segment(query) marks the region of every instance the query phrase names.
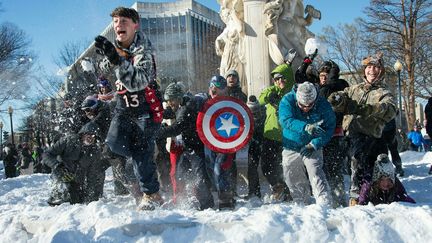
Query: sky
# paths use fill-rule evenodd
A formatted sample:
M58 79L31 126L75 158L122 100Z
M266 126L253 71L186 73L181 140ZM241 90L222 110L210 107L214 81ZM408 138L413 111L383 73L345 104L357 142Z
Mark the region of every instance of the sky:
M393 243L412 242L432 242L432 199L431 195L432 176L427 174L432 160L432 152L417 152L409 151L401 153L405 175L401 180L409 195L416 200L417 204L403 203L393 203L389 205L367 205L333 209L316 205L303 206L290 203L272 204L265 201L269 196L268 184L264 181L261 186L264 197L264 203L247 201L239 199L235 210L220 210L208 209L200 212L190 208L185 204L147 212L137 212L134 200L131 196L115 196L113 192L113 177L110 169L107 170L103 198L87 205L71 205L67 203L56 207L51 207L47 205L51 184L48 174L22 175L16 178L4 179L4 172L0 161L0 242L41 242L64 243L111 242L174 242L178 243L189 242L234 242L238 243L273 242L333 242L337 243L354 242L389 242ZM246 163L238 164L239 172L244 176ZM244 195L245 191L240 189L243 184L239 181L239 194ZM166 201L171 197L167 194L163 194Z
M1 5L3 12L0 12L0 22L8 21L14 23L27 34L32 41L31 48L38 57L37 62L43 66L48 73L56 73L58 69L53 60L58 54L63 45L69 42L82 42L90 44L94 37L101 33L111 20L109 14L116 6L133 6L134 0L46 0L0 0ZM309 28L314 33L319 34L324 26L330 25L335 27L340 23L350 23L357 17L363 16L362 10L368 5L369 1L365 0L357 0L353 1L341 0L305 0L304 5L310 4L322 12L322 19L313 23ZM198 0L198 2L218 12L219 10L219 5L216 0ZM0 120L8 125L7 113L2 112L0 115ZM160 2L164 0L148 0L154 2ZM14 127L21 125L17 122ZM17 117L20 115L18 110Z

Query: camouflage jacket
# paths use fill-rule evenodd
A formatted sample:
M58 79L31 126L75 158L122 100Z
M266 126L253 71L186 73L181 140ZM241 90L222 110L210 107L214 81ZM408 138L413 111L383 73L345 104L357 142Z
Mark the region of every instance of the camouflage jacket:
M383 129L386 123L393 119L396 115L397 110L394 96L386 87L382 80L381 81L372 85L365 82L348 87L343 91L339 91L338 93L356 102L358 106L365 105L372 105L374 108L374 112L366 116L362 116L357 114L350 114L350 112L345 109L345 114L349 114L344 116L343 125L344 130L350 133L362 133L377 138L381 137Z
M128 49L123 48L119 45L117 41L114 43L121 57L121 64L114 69L116 76L117 80L121 81L124 87L130 92L134 92L142 90L148 85L151 80L155 79L156 72L155 67L153 53L153 51L150 40L141 32L136 32L134 41Z

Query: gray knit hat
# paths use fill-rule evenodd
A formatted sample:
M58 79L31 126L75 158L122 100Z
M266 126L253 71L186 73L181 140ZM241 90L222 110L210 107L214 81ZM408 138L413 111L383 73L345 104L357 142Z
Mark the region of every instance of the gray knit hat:
M228 78L228 76L233 75L231 76L236 76L238 79L239 75L238 72L235 70L233 69L231 70L226 73L226 78Z
M256 97L257 96L252 95L250 96L249 97L249 101L248 99L247 105L254 115L255 117L255 115L260 113L261 109L260 105Z
M172 82L174 83L170 83L166 88L164 94L164 99L168 101L169 100L177 98L177 99L181 99L184 95L185 93L182 85L176 82Z
M303 105L309 105L315 102L315 101L317 97L317 90L315 86L311 83L306 81L306 82L299 84L297 88L296 95L297 102Z
M377 181L383 176L389 177L392 181L394 184L395 180L395 168L392 163L389 159L387 154L380 154L375 162L372 179L373 183Z

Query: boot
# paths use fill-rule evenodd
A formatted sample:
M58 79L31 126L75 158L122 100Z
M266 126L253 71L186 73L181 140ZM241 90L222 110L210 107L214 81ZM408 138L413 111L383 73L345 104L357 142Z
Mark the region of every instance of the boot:
M431 166L428 173L430 175L432 175L432 164Z
M218 193L219 195L218 201L219 203L218 207L220 210L223 209L231 209L231 210L235 208L235 206L234 193L230 191L222 191Z
M351 206L355 206L358 205L358 199L356 198L350 198L349 200L349 204L350 208Z
M138 206L138 210L140 211L145 210L155 210L156 207L160 207L163 203L163 200L158 191L157 193L149 194L144 194L140 203Z
M277 184L272 187L272 192L271 199L272 201L277 203L282 202L292 201L292 198L289 192L289 189L283 184Z

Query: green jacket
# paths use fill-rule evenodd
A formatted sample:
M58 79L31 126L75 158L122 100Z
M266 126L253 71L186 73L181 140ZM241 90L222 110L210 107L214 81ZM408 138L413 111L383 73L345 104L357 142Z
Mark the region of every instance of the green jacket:
M284 89L280 89L280 88L273 85L273 86L267 88L260 94L259 99L260 104L266 106L266 117L264 127L264 137L268 139L282 142L282 130L279 124L278 119L278 106L283 96L291 90L292 85L287 85ZM277 100L276 104L270 104L269 95L274 92L277 96Z
M286 81L286 86L282 89L273 85L263 90L259 97L259 103L266 106L266 117L264 127L264 137L268 139L277 141L282 142L282 130L279 124L278 119L278 114L279 104L283 96L291 90L294 84L294 78L292 69L290 65L284 63L280 65L271 71L272 78L275 73L279 73L283 75ZM272 93L276 94L276 98L272 105L269 98Z

